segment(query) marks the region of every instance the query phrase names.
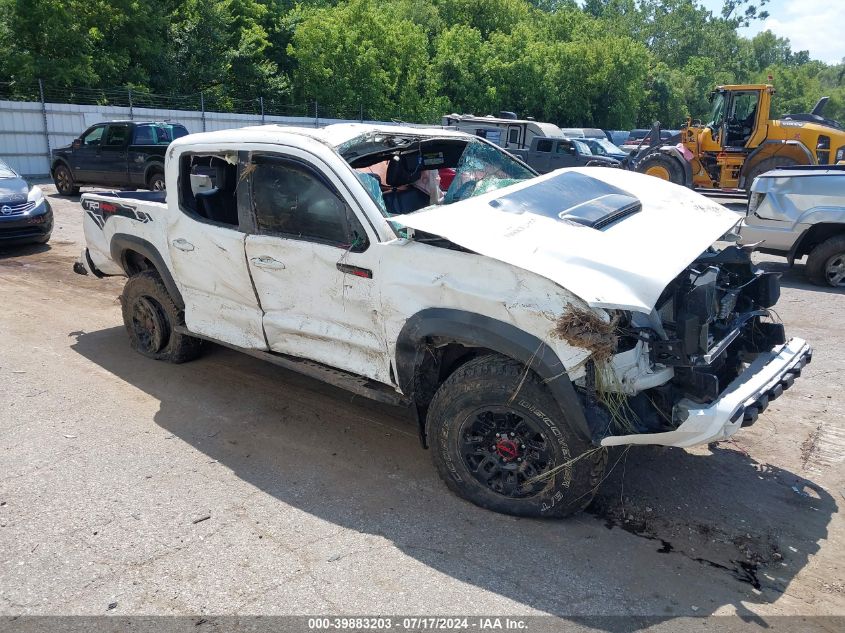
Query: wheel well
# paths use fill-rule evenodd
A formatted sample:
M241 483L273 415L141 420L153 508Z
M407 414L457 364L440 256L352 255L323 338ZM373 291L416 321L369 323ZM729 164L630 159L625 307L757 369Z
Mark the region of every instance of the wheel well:
M140 253L131 249L125 249L121 254L121 262L124 270L129 277L140 272L149 270L158 273L156 267L147 257Z
M482 354L496 353L515 360L532 369L543 381L560 407L571 414L574 429L590 442L591 433L579 398L564 366L552 348L536 337L510 323L504 322L473 312L449 308L426 308L408 318L397 337L396 352L396 379L401 389L414 403L422 442L425 447L425 421L428 405L439 386L463 363Z
M443 382L463 364L481 355L493 353L493 350L482 347L467 346L460 343L447 341L439 337L427 337L422 344L426 348L421 362L416 368L414 382L414 395L416 404L426 409L437 390Z
M817 246L828 239L836 235L845 234L845 225L834 223L820 223L812 226L803 234L792 256L796 260L808 254Z
M156 174L164 174L164 168L163 164L156 162L152 162L147 168L145 176L145 183L148 183L151 178Z
M69 166L64 159L59 158L54 160L50 168L50 173L51 177L54 176L56 168L60 166L64 166L69 168Z

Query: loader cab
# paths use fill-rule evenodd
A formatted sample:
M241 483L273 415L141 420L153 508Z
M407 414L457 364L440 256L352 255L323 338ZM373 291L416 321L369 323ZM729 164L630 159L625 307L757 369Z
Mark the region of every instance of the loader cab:
M705 151L740 151L756 147L766 136L765 124L769 114L770 96L773 91L769 85L751 86L721 86L711 93L710 98L711 107L709 117L700 137L701 149Z

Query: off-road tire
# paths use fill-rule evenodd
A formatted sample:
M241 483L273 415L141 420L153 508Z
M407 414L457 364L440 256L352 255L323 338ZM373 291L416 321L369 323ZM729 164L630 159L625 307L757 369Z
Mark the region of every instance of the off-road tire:
M163 191L166 189L165 184L165 180L163 172L158 171L151 173L148 178L147 183L147 188L151 191Z
M836 235L815 246L809 254L805 268L805 274L812 283L823 286L842 288L841 284L834 283L828 276L828 265L832 260L840 258L845 260L845 235Z
M58 192L61 195L69 196L78 195L80 191L80 187L75 185L72 173L66 165L60 164L55 169L53 179Z
M154 359L178 364L195 359L201 354L202 340L173 331L175 326L184 324L184 313L175 303L157 273L147 270L131 276L126 283L121 297L122 315L132 348L143 355Z
M607 462L607 450L595 448L576 433L554 399L538 377L519 362L495 354L483 356L468 362L455 371L439 388L430 404L427 417L427 432L435 466L448 488L461 497L481 507L505 514L528 517L561 517L577 513L590 503L601 481ZM587 454L538 484L542 488L529 496L519 498L500 493L478 480L458 448L462 437L486 407L512 410L516 418L521 417L542 430L553 458L546 471L569 462L583 454Z
M755 178L762 174L775 169L785 167L789 167L799 164L795 159L783 156L774 156L761 161L752 168L749 171L745 176L744 184L746 191L746 196L750 201L751 187Z
M637 165L636 170L640 173L647 174L650 169L657 169L661 170L666 174L665 178L661 176L654 176L682 186L685 184L685 175L683 167L676 157L660 152L653 152L642 159Z

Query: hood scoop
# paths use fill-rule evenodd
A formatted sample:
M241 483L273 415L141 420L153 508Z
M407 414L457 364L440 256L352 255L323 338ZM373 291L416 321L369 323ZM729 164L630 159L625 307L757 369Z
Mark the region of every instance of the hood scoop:
M576 172L566 172L555 175L548 179L510 193L489 201L489 205L497 210L515 214L530 213L599 230L640 211L642 207L640 200L631 194L610 184Z

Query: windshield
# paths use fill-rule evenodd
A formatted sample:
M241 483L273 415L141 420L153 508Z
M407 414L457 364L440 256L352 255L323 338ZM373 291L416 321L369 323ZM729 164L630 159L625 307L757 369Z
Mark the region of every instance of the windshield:
M501 188L517 182L535 177L536 173L494 145L474 138L425 136L402 133L394 134L380 132L363 135L339 146L338 150L356 172L366 191L386 217L408 214L433 205L450 204Z
M13 170L2 160L0 160L0 178L16 178L18 177L17 173Z
M577 147L580 154L585 155L589 155L593 154L589 145L585 141L581 140L572 140L573 145Z
M593 139L588 141L594 154L599 155L619 154L625 152L606 139Z
M720 125L723 119L724 112L725 98L725 94L720 92L715 94L711 108L710 118L707 126L712 129Z
M447 192L443 203L447 204L466 199L504 187L526 179L532 178L535 174L493 146L473 141L467 144L456 167L455 176Z

